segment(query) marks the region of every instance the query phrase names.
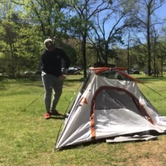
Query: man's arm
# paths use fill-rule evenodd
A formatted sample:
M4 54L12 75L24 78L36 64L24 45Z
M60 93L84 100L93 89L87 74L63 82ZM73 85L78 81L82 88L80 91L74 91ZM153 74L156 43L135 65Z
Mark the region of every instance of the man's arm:
M70 59L69 58L63 50L62 51L63 60L65 61L65 67L67 70L70 66Z

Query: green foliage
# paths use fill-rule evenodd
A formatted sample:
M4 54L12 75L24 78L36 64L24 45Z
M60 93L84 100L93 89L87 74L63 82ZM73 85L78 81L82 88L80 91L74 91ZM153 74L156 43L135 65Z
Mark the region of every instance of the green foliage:
M143 28L147 28L145 27L147 17L144 17L147 12L139 12L148 8L144 3L146 1L125 0L109 1L101 0L103 1L93 0L89 1L75 0L26 0L22 1L16 0L1 0L0 5L0 72L4 72L13 77L20 75L24 70L36 70L40 59L40 56L44 48L43 46L43 42L47 37L51 37L57 45L63 47L65 51L69 56L73 65L79 65L84 66L86 72L86 63L88 67L98 61L102 61L106 63L115 61L117 65L127 66L127 52L124 48L119 51L119 47L124 46L124 41L125 27L132 31L133 36L139 34L139 32L143 32ZM152 47L156 47L156 51L151 49L151 62L152 68L164 69L164 66L166 57L165 44L165 31L163 26L163 30L159 34L160 38L156 39L158 44L152 43ZM142 43L137 40L130 50L130 58L131 66L139 66L139 68L143 69L147 68L148 56L147 47L146 49L142 47ZM159 1L153 0L151 7L157 7L164 2L163 0ZM139 4L142 2L141 7L139 11ZM152 19L151 25L154 23ZM151 31L154 28L151 26ZM135 21L134 18L138 18ZM106 24L108 28L106 30ZM145 46L148 43L144 43ZM117 48L116 46L120 44Z
M57 0L55 1L51 0L51 1L42 0L36 1L38 0L33 1L31 0L27 0L23 9L25 9L25 13L24 17L28 18L30 22L31 22L40 26L38 30L42 32L42 36L45 38L48 37L55 38L62 37L63 35L62 31L61 31L64 24L65 17L65 13L61 11L66 5L65 1L61 1L63 2Z
M14 77L20 75L20 73L27 69L36 69L37 65L38 62L39 64L39 57L41 50L40 40L41 40L38 35L37 37L36 30L37 28L34 26L32 26L25 22L21 22L24 20L21 20L17 14L13 13L11 18L2 20L0 26L0 31L1 35L0 40L1 59L2 61L1 70L5 71L9 76Z

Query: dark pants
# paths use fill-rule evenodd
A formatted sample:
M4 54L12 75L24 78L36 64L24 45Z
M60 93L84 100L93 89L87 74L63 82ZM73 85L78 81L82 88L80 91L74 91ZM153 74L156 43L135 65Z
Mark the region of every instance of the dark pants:
M49 112L51 110L56 110L56 106L57 106L59 100L62 93L63 84L63 80L62 82L58 77L52 76L54 75L44 74L42 72L42 81L44 86L45 94L45 107L47 112ZM52 96L52 92L54 89L54 95L52 101L51 100Z

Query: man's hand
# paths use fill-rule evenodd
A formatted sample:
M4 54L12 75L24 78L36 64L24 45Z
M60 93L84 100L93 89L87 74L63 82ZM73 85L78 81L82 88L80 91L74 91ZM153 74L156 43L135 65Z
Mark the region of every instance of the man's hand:
M62 74L63 75L59 76L59 79L63 81L63 80L67 79L65 78L67 77Z

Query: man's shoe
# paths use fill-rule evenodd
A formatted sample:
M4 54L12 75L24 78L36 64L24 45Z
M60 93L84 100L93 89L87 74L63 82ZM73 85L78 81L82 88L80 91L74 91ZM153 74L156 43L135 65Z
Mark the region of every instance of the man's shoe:
M50 113L50 115L59 116L64 116L57 111L58 110L51 110Z
M44 119L49 119L50 118L50 114L49 113L45 113L44 117L46 118Z

